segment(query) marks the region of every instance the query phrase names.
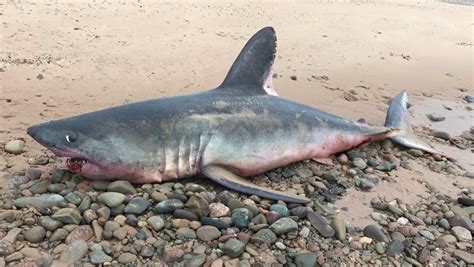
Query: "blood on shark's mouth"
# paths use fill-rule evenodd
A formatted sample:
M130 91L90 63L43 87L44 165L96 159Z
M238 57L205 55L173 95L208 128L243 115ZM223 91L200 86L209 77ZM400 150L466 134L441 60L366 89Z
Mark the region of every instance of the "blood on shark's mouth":
M80 171L84 165L85 165L89 162L87 159L83 158L68 158L66 161L66 165L70 170L75 171Z

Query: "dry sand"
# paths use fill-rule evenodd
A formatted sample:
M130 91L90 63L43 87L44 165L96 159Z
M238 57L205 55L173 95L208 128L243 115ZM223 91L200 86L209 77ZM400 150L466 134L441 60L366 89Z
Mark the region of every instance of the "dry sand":
M352 119L365 118L369 123L382 124L385 117L387 99L402 89L407 89L417 125L429 125L425 109L417 112L417 106L427 106L446 115L450 112L429 101L443 101L459 107L456 122L435 127L456 134L473 127L472 112L464 109L467 104L461 99L468 94L473 95L473 7L436 2L362 2L305 1L281 1L277 4L265 1L250 3L242 1L187 1L183 2L113 1L6 1L0 4L1 13L0 80L0 143L4 144L10 139L25 138L27 151L20 156L7 155L2 150L0 160L0 174L24 170L28 158L44 153L51 155L26 135L25 128L34 124L138 100L202 91L215 87L221 82L232 62L248 38L261 27L271 25L277 30L278 48L274 71L278 76L273 83L279 95ZM451 185L454 181L466 185L473 182L464 177L445 177L415 163L414 170L398 170L396 184L379 184L372 193L352 191L337 205L350 207L344 216L356 225L364 225L368 211L367 204L373 195L397 195L408 202L414 202L426 193L423 185L415 181L419 178L431 182L441 191L453 195L460 189ZM470 170L473 165L472 152L447 147ZM358 93L359 101L347 102L342 95L350 89ZM296 82L289 78L293 75L297 76Z

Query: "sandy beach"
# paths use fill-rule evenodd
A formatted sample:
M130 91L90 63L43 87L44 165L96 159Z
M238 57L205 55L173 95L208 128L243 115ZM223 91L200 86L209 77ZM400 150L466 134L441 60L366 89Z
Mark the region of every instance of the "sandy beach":
M274 26L278 39L277 56L274 67L274 86L279 95L353 120L363 119L373 125L383 125L389 99L403 89L407 91L411 106L410 115L417 134L454 158L464 171L474 171L472 146L464 150L429 136L430 130L444 131L456 137L474 126L473 105L463 98L474 95L473 6L430 1L379 1L304 1L264 2L237 1L181 1L175 2L137 1L5 1L0 4L0 111L0 142L2 146L12 139L24 139L25 147L22 155L13 155L0 150L0 176L24 171L29 166L28 159L43 155L53 155L26 134L26 128L35 124L135 101L204 91L216 87L221 83L234 59L250 36L264 26ZM352 189L334 205L348 223L361 227L373 221L370 217L370 200L377 196L399 197L408 203L415 203L430 196L427 184L444 194L455 196L473 184L473 180L461 175L445 175L432 171L416 159L411 168L394 171L394 182L383 181L369 192ZM443 123L431 122L426 115L433 112L441 114L447 118ZM48 171L51 166L39 166ZM354 97L348 100L347 93Z

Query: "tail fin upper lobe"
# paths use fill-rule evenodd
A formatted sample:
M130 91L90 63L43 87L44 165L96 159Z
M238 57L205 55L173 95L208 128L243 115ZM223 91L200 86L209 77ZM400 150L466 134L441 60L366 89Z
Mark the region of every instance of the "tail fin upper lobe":
M409 122L409 117L407 111L407 93L403 90L391 100L386 117L385 123L385 127L388 127L399 130L395 136L390 137L391 140L396 143L409 148L413 148L425 151L426 152L434 154L442 154L434 149L423 141L416 137Z

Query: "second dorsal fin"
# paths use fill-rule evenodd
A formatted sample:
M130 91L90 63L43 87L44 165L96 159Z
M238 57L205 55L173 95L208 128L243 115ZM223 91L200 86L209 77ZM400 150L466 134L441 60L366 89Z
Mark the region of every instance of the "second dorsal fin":
M266 27L254 34L246 44L236 59L220 87L221 89L230 90L238 90L243 94L269 94L276 95L276 94L272 87L272 68L275 57L276 49L276 37L274 29L271 27Z

